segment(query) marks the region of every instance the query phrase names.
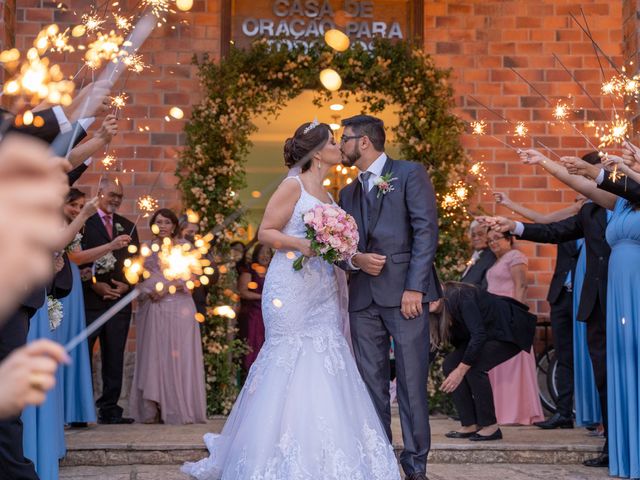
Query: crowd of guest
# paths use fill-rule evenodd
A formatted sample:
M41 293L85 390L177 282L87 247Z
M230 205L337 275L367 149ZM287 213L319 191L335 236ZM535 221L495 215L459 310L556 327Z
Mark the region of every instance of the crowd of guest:
M628 478L640 478L640 398L638 394L640 359L640 308L634 288L639 279L640 241L640 149L626 141L622 157L591 152L583 157L562 157L558 163L534 149L520 152L521 161L528 165L538 165L577 192L574 205L552 213L542 214L513 202L503 193L495 193L496 203L532 222L528 224L505 217L478 217L471 226L470 232L474 253L461 279L468 287L445 287L445 307L451 319L446 322L455 351L445 360L446 381L442 389L452 392L462 424L461 430L450 432L451 437L491 440L500 438L498 424L534 424L542 429L573 428L575 406L575 424L589 427L606 438L601 455L583 462L589 467L609 467L610 475ZM495 366L487 366L494 406L487 399L487 387L477 370L478 358L469 359L472 352L482 351L482 343L489 349L489 340L497 341L506 329L495 326L501 315L493 315L493 320L483 317L490 294L523 302L526 298L527 257L514 248L513 238L557 245L556 267L549 287L550 320L557 363L556 382L558 386L556 412L548 420L542 420L533 356L525 349ZM467 372L460 387L456 382L460 367ZM486 425L493 420L491 406L495 412L495 425ZM488 364L489 359L478 356Z

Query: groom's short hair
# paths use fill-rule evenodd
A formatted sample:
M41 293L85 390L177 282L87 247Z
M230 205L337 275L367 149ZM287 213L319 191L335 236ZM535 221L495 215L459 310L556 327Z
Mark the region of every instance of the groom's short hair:
M360 135L367 136L374 147L378 151L384 151L384 147L386 138L383 121L381 119L368 115L361 114L344 119L341 123L343 127L351 127L355 135Z

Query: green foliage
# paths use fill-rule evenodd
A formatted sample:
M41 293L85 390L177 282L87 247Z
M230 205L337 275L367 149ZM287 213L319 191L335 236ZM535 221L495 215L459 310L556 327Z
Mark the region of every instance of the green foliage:
M316 46L307 50L274 50L264 41L257 42L248 50L233 49L223 61L216 62L206 57L196 62L202 84L203 96L186 127L186 145L176 170L185 205L200 213L202 230L214 232L213 242L219 255L228 251L228 243L242 225L242 210L236 192L245 186L244 162L250 147L249 135L257 129L251 119L261 116L272 117L277 115L280 107L307 89L317 91L315 103L324 104L332 97L320 84L318 74L324 68L333 68L340 73L343 83L339 96L346 100L352 96L369 107L367 112L374 114L389 106L397 108L399 123L394 131L403 158L423 163L429 171L440 205L440 240L437 263L442 280L457 278L464 267L465 255L459 254L467 249L465 234L469 222L465 207L472 190L465 182L469 165L459 139L465 125L451 112L453 105L453 90L449 82L450 71L437 68L430 56L406 43L377 40L371 53L356 47L339 54L324 46ZM225 412L236 391L230 387L236 376L240 346L229 340L224 353L208 353L206 361L210 392L225 391L209 394L210 412ZM221 340L222 336L209 334L222 325L219 317L211 315L205 320L205 352L208 342ZM215 305L232 303L228 291L219 285L212 288L211 299ZM448 408L436 397L432 396L432 407L439 410ZM456 188L463 184L465 195L455 197ZM455 200L447 202L447 194Z

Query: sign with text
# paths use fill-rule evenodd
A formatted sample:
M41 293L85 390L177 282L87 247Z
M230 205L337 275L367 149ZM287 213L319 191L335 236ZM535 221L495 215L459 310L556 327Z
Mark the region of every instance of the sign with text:
M235 0L232 7L231 32L231 39L237 47L244 48L257 39L264 38L276 45L290 48L298 46L308 47L318 42L323 42L324 33L328 30L338 28L350 37L352 45L358 44L369 50L374 38L379 37L394 40L401 40L408 37L411 18L413 1L407 0Z

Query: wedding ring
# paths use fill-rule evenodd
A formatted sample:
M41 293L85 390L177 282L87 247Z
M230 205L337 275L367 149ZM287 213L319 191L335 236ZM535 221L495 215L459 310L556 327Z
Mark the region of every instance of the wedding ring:
M36 372L32 372L29 376L29 385L33 388L40 390L44 390L43 382L44 378L44 374Z

